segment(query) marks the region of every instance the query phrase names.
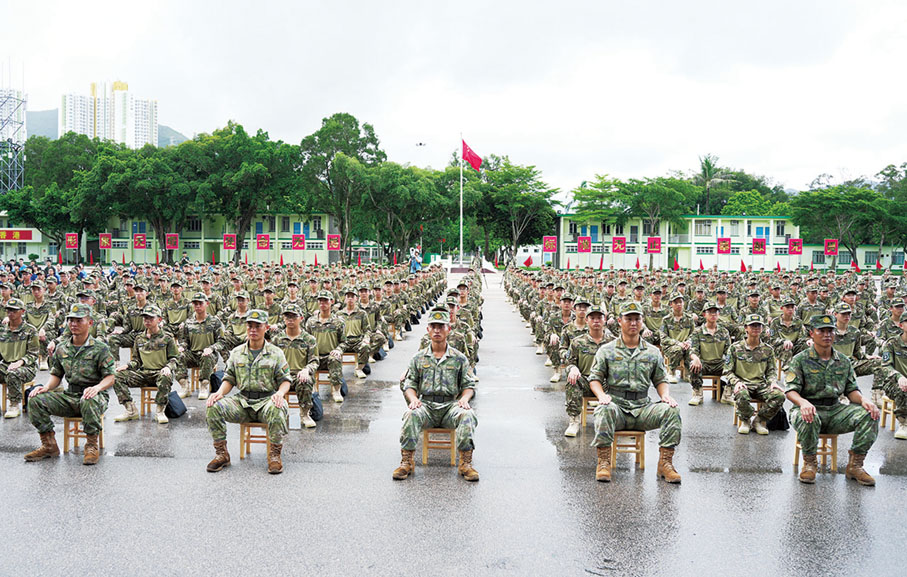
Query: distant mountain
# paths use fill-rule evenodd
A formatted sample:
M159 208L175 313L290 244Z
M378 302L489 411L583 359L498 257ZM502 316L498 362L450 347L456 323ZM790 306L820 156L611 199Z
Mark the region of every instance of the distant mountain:
M58 109L41 111L26 111L26 127L28 136L43 136L53 140L58 139Z
M158 125L158 147L164 147L172 145L177 145L188 140L188 138L179 132L165 125Z

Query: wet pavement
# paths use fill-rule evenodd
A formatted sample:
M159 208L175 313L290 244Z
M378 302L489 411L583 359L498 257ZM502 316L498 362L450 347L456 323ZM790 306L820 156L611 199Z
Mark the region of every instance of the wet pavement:
M885 430L865 461L878 486L869 489L845 480L843 473L821 473L815 486L800 485L795 476L793 431L741 436L732 425L732 408L710 400L700 407L688 407L689 384L672 385L672 393L681 403L684 436L674 461L684 480L678 487L656 480L657 431L648 433L645 470L634 469L631 455L619 455L611 484L595 483L591 422L578 438L566 439L563 383L551 385L541 356L535 356L529 332L504 298L499 276L487 274L477 409L479 418L474 463L482 478L477 484L464 482L439 450L406 481L393 481L390 474L399 462L399 431L404 403L397 383L426 325L418 325L362 383L345 370L351 392L345 404L325 403L325 417L316 430L300 430L297 412L284 448L284 474L267 475L264 447L256 444L245 461L238 458L238 425L228 426L232 465L216 475L204 472L213 451L200 400L188 400L188 415L163 426L150 420L113 423L121 408L113 397L106 416L105 445L99 465L85 468L78 453L27 465L21 455L37 446L38 436L26 418L0 422L0 484L3 488L0 575L116 575L299 574L313 570L322 575L705 575L902 574L905 561L903 516L907 494L907 442L898 442ZM843 472L851 435L840 438L838 462ZM861 389L868 393L870 378L860 378Z

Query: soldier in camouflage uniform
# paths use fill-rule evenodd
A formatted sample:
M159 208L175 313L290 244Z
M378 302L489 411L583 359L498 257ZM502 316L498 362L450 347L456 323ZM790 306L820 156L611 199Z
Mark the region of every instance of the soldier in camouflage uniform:
M818 287L811 285L806 288L806 299L801 301L797 309L797 315L806 325L813 316L820 315L826 314L826 306L822 302L818 300ZM809 330L808 325L806 330Z
M582 398L594 396L589 387L588 376L591 370L595 355L600 347L614 339L610 333L605 331L606 313L602 306L590 305L586 317L587 330L570 338L568 348L564 356L567 373L566 396L566 410L569 420L568 426L565 432L566 437L575 437L578 433L581 422Z
M661 326L668 311L661 302L662 292L662 288L656 287L652 290L650 303L643 305L643 316L644 328L641 336L648 342L658 347L661 347Z
M577 298L573 305L573 309L574 317L562 330L559 337L559 348L558 355L561 371L566 375L566 367L570 344L575 338L588 333L589 329L587 322L587 312L592 303L590 299L581 296Z
M834 321L829 315L816 315L809 321L812 346L794 357L786 377L787 398L796 406L791 410L790 420L802 449L804 464L799 476L801 482L814 484L818 464L816 454L820 434L841 434L853 431L854 436L845 473L848 479L853 479L863 485L874 485L875 481L863 468L864 457L878 436L879 409L868 399L864 399L859 391L850 361L834 349ZM839 402L839 397L843 393L851 403L846 405Z
M175 337L178 335L182 325L190 315L191 306L187 299L183 296L183 286L181 281L174 279L171 283L171 295L163 304L159 304L165 321L163 325L164 331Z
M108 338L108 344L114 355L118 357L120 348L132 348L136 336L144 332L144 326L142 312L148 303L146 288L141 284L135 284L134 289L135 299L123 303L121 310L111 315L110 323L113 328Z
M114 383L114 359L106 345L90 336L89 325L93 322L89 306L75 303L67 314L67 318L70 337L60 343L57 353L53 356L48 383L32 390L29 402L29 419L39 432L42 444L39 448L25 455L25 460L30 462L59 456L60 452L55 439L54 426L51 416L80 417L86 434L86 442L83 457L83 465L97 464L99 453L98 437L102 427L103 414L108 404L108 390ZM69 387L64 391L57 390L65 375Z
M879 374L882 388L887 396L894 401L894 416L898 422L898 427L894 435L896 439L907 440L907 315L902 315L899 320L899 325L902 330L902 334L885 342L881 349L882 359Z
M147 305L143 312L143 319L146 331L136 337L132 350L132 357L127 365L118 367L114 387L119 403L125 407L125 412L114 418L115 423L139 419L139 413L132 399L129 387L157 387L157 393L155 397L156 409L156 419L159 424L165 424L169 421L165 414L174 375L179 374L180 360L176 339L160 329L161 311L156 305Z
M319 359L316 353L317 343L313 336L302 330L300 322L304 315L303 309L298 304L287 304L283 312L285 329L272 338L272 343L282 350L287 360L296 395L299 402L301 423L306 428L316 428L316 423L309 414L313 406L312 393L319 363Z
M782 362L782 370L786 370L791 358L807 348L807 336L803 321L794 315L796 303L790 296L781 299L781 314L770 322L768 332L769 342L773 348L775 355Z
M26 304L25 320L37 330L40 350L38 366L39 370L48 370L47 355L48 345L56 335L55 324L55 305L46 299L45 290L45 284L39 279L31 283L32 301Z
M199 400L204 400L208 398L210 390L210 377L214 372L218 356L222 350L224 342L224 332L223 323L215 316L208 314L208 296L203 292L197 292L192 296L191 304L194 310L194 315L188 318L183 324L178 337L178 343L181 350L179 382L181 390L179 395L185 399L189 388L185 370L191 368L199 368Z
M560 299L560 307L551 311L545 320L544 325L545 335L543 341L547 343L548 361L545 366L551 365L555 370L549 382L559 382L562 377L562 365L560 357L560 333L573 322L572 314L574 298L571 294L564 292Z
M670 298L670 310L663 318L661 326L659 339L662 352L668 364L667 380L669 384L678 382L673 370L683 366L689 376L691 357L691 343L690 338L695 328L694 320L690 314L684 312L684 296L679 293L673 293Z
M18 298L10 298L5 304L8 322L0 325L0 382L6 385L9 404L3 418L16 418L21 414L19 406L22 400L22 386L34 379L37 371L37 362L40 349L36 328L23 320L26 304Z
M236 309L228 314L224 320L224 342L221 351L221 355L225 363L229 356L230 352L236 347L245 342L246 336L246 318L248 314L250 301L249 294L244 290L240 290L235 293L233 297ZM226 314L230 309L225 309Z
M594 410L595 437L592 444L597 450L596 481L611 481L611 447L615 430L650 430L660 428L660 456L656 475L670 483L680 483L681 477L674 468L672 461L675 449L681 438L681 420L676 401L670 396L662 357L659 350L639 338L642 324L642 307L633 301L622 304L620 318L621 336L598 349L589 377L590 389L600 404ZM647 394L650 387L654 387L659 395L659 402L653 403Z
M318 297L319 309L317 314L311 316L306 323L306 331L316 339L317 345L316 353L319 358L318 370L325 370L329 372L332 391L332 399L338 403L342 403L344 399L341 393L342 379L342 355L346 350L343 336L344 324L342 320L331 312L333 297L330 291L320 291Z
M376 361L380 361L384 359L386 355L383 350L383 346L388 342L383 331L386 324L381 313L381 308L379 304L371 300L369 286L364 284L359 287L359 307L365 312L368 323L368 336L370 345L369 347L368 356Z
M904 317L905 303L901 300L897 300L892 302L889 308L890 312L889 316L880 324L877 330L878 342L884 343L892 338L900 337L901 331L899 321Z
M724 357L731 345L731 337L727 328L718 322L719 308L718 304L714 302L708 302L702 310L704 320L703 324L695 329L690 338L691 345L690 352L690 381L693 393L689 405L697 406L703 402L702 388L703 384L703 375L716 376L720 378L723 374L724 364ZM720 399L722 403L733 404L732 391L730 387L725 387Z
M418 351L411 360L400 386L407 404L400 436L402 460L400 466L393 471L393 478L399 480L408 478L414 471L414 453L424 428L447 428L456 430L456 444L459 454L458 473L468 481L479 481L479 475L472 465L472 456L474 448L474 433L477 423L475 412L469 404L475 393L475 383L472 378L468 360L462 353L448 346L447 339L449 332L449 315L446 310L430 310L427 329L431 339L431 346Z
M732 345L726 359L724 369L724 377L733 392L736 410L740 423L737 433L748 434L753 427L759 435L768 435L767 424L783 405L785 399L783 389L777 384L774 352L768 344L762 342L761 338L764 327L764 320L760 315L750 314L744 321L746 338ZM750 400L762 401L763 406L755 416Z
M211 394L206 403L206 417L209 431L213 439L216 456L207 466L208 472L217 472L230 463L226 440L227 430L226 423L260 422L266 424L269 444L268 461L268 473L279 474L283 469L281 457L283 440L288 431L288 417L285 397L291 386L291 377L287 360L279 347L265 341L264 336L268 329L266 311L254 308L247 316L247 342L232 350L226 365L223 382L219 390ZM225 397L235 386L239 394Z
M364 380L371 371L368 361L371 348L367 313L358 306L358 293L352 286L344 290L345 306L337 314L344 324L343 337L346 351L356 353L357 360L356 377Z
M881 366L881 357L877 355L868 355L864 353L861 344L863 340L861 331L850 325L851 308L848 303L843 301L834 306L836 323L834 345L835 350L845 356L850 360L857 377L870 375L874 376L872 388L873 394L873 402L881 402L882 380L878 373Z

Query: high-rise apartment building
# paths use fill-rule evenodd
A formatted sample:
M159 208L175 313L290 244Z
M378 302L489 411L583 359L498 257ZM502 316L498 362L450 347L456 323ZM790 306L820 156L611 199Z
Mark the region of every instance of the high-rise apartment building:
M140 148L146 144L157 145L158 134L157 101L136 98L129 92L128 83L117 81L108 86L103 83L92 83L90 96L70 94L63 96L59 119L60 135L70 131L120 143L132 148Z

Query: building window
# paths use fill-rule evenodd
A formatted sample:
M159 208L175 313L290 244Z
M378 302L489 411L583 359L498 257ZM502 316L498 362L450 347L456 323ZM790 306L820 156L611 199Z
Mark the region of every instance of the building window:
M733 255L740 255L740 246L732 246L731 249L730 254Z
M735 237L740 235L740 221L736 220L730 220L730 236Z
M48 244L48 254L51 255L57 255L59 250L58 245L54 242L52 242ZM0 243L0 254L2 254L2 243Z
M200 249L200 242L196 241L185 241L183 244L183 248L187 250L192 249L196 250Z
M615 236L623 236L624 234L624 225L620 224L616 224L615 227Z
M21 242L17 243L17 254L22 255L26 255L27 253L27 246L25 242Z
M635 254L636 252L636 247L634 246L627 246L626 249L627 254Z
M643 224L643 235L646 236L651 236L653 235L651 222L647 219L644 219Z
M292 242L285 241L281 241L281 250L292 250Z
M776 230L776 236L781 237L785 236L785 221L781 220L777 221L775 226Z
M322 220L320 216L314 216L312 219L312 227L317 230L321 230L322 228Z
M577 253L577 246L574 244L569 244L564 246L566 246L566 248L565 252L568 254L572 254Z
M695 236L712 236L712 220L697 220L695 224Z
M788 254L788 247L777 247L775 248L774 249L774 254L780 256L787 256Z
M824 251L820 251L814 250L812 253L812 263L815 264L821 264L819 265L825 264L825 258Z
M248 250L249 246L249 242L248 241L244 241L242 244L242 250Z
M611 224L602 223L601 228L603 237L604 236L612 235L611 234Z
M200 232L202 223L201 219L197 217L188 217L185 223L185 229L189 232Z
M281 232L284 233L288 233L290 230L290 217L288 216L282 216L281 219Z
M864 265L875 265L878 259L879 253L876 251L866 251L864 254Z
M851 265L852 259L849 251L841 251L839 253L837 263L840 265Z
M711 246L696 246L696 255L712 255L715 251L715 247Z
M266 216L265 219L267 221L268 225L268 229L270 233L271 233L275 232L276 226L276 217L274 216Z
M746 235L749 237L753 236L752 235L752 221L747 221L747 228Z
M321 250L325 247L323 242L309 242L307 241L306 245L306 249L309 250Z
M568 234L573 235L577 235L577 226L576 222L570 221L568 224Z
M590 226L590 230L591 242L594 243L598 243L599 241L599 229L598 225L592 225Z
M893 252L891 257L892 261L892 265L904 265L905 252Z
M630 225L630 234L629 243L639 243L639 229L638 225Z
M129 247L129 242L127 241L112 241L112 248L115 249L128 249ZM52 252L56 252L56 248L54 248Z

